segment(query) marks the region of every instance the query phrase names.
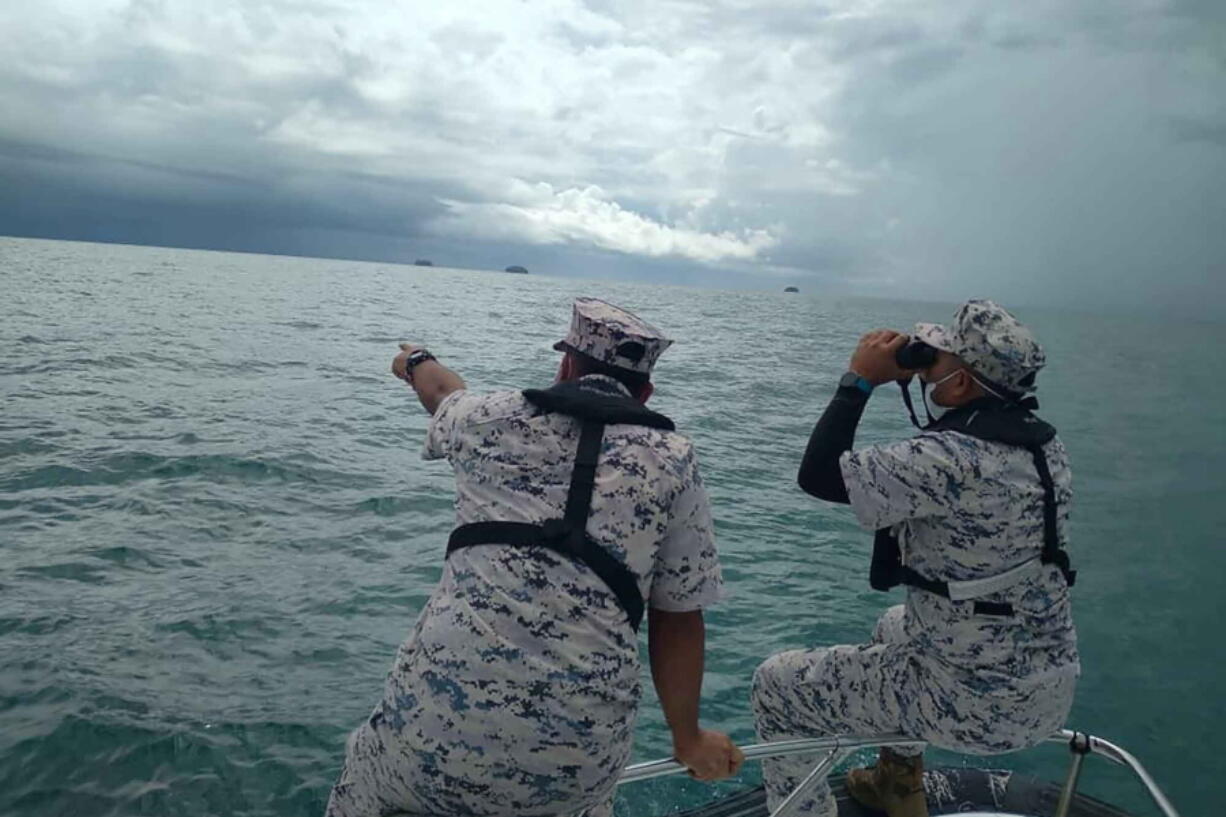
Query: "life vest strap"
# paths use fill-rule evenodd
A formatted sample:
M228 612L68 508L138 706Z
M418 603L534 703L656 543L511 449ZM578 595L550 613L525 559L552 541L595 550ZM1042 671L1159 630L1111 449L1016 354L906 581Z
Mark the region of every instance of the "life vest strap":
M1057 529L1057 507L1054 484L1045 454L1040 444L1033 444L1028 447L1032 455L1044 492L1043 516L1044 520L1044 543L1040 559L1043 564L1054 564L1059 568L1067 586L1072 587L1076 579L1076 571L1072 569L1068 553L1060 547Z
M596 420L583 420L563 518L548 520L541 524L495 521L471 523L457 527L449 537L447 556L459 549L479 545L507 545L521 547L543 547L586 565L606 584L624 611L633 630L638 632L645 609L637 578L632 571L586 533L595 481L595 473L602 445L604 424Z
M968 600L1003 591L1034 575L1040 565L1057 565L1067 586L1073 587L1077 572L1071 568L1069 555L1060 545L1057 521L1058 511L1055 487L1043 446L1055 437L1055 429L1032 415L1030 409L1038 406L1030 401L1012 406L1001 406L999 402L985 398L954 410L923 430L939 432L949 431L1027 449L1030 453L1043 491L1043 543L1040 556L1001 573L974 580L950 582L931 579L902 564L901 551L897 540L888 529L879 529L875 535L869 585L878 590L887 590L899 584L905 584L957 601ZM976 611L992 615L1013 615L1010 604L975 601ZM904 401L911 407L909 391L903 384Z

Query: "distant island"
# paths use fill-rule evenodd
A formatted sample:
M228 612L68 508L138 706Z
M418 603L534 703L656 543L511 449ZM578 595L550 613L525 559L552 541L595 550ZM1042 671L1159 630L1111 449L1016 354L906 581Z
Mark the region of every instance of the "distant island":
M784 293L798 293L799 289L794 286L789 286L784 289Z
M519 274L528 274L528 271L525 267L517 265L513 265L505 267L505 272Z
M416 259L413 265L420 266L430 267L434 265L432 261L428 259Z

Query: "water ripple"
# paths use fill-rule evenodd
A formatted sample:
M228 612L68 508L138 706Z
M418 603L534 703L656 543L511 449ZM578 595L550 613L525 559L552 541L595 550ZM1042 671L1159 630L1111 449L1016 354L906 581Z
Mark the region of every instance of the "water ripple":
M865 573L871 541L847 510L816 503L795 488L795 472L808 434L862 330L942 318L953 309L925 304L723 292L410 267L0 238L9 306L0 325L0 795L0 815L317 815L340 766L346 732L369 715L394 653L441 573L452 516L452 479L446 464L419 460L426 419L412 394L386 372L400 340L426 343L478 391L549 384L558 364L550 345L564 332L574 295L598 295L637 308L678 340L662 360L652 406L673 417L695 443L713 504L729 599L709 612L704 719L751 740L747 683L758 662L775 650L864 640L881 608L900 597L870 592ZM1153 324L1029 311L1053 360L1041 394L1073 453L1078 494L1071 549L1084 577L1074 592L1085 667L1074 720L1136 749L1188 814L1212 813L1226 793L1193 758L1225 730L1215 678L1226 652L1216 627L1218 594L1188 591L1190 577L1226 573L1218 507L1226 482L1220 415L1226 381L1210 377L1226 337L1220 327ZM662 804L693 805L709 793L700 783L663 779L623 794L621 814L651 814ZM867 408L858 442L892 439L911 433L895 389L882 389ZM668 732L649 683L635 739L638 757L668 755ZM1087 776L1086 789L1133 807L1128 790L1107 774ZM1058 778L1064 763L1023 754L1008 765ZM386 293L412 289L420 297L389 300Z

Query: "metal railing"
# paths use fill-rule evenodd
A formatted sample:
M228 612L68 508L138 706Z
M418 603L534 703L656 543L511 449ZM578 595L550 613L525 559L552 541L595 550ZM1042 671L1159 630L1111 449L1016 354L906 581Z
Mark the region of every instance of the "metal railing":
M771 812L771 817L785 817L791 814L802 798L837 765L856 751L871 748L922 745L921 741L899 735L847 736L781 741L742 747L746 761L806 754L822 754L821 760L776 809ZM1068 775L1060 796L1055 817L1066 817L1071 806L1086 755L1096 754L1131 770L1142 784L1164 817L1179 817L1178 813L1141 763L1128 751L1105 739L1079 732L1062 730L1047 738L1045 742L1067 744L1072 756ZM626 768L619 780L619 785L685 772L685 767L673 759L662 759L633 765Z

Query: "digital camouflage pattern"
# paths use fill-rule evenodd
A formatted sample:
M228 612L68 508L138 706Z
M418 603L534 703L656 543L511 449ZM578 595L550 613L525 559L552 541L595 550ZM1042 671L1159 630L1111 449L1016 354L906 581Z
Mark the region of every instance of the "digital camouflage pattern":
M1012 617L974 614L974 600L955 601L911 587L904 606L892 608L879 621L871 643L787 652L769 658L755 673L751 699L761 740L844 734L900 733L952 750L975 754L1003 753L1033 745L1062 726L1072 702L1079 665L1067 586L1057 566L1045 565L1014 586L977 600L1012 603L1017 613ZM1043 493L1031 455L1023 449L947 431L923 433L913 439L844 453L840 461L852 508L866 531L891 526L901 545L904 562L929 579L966 581L995 575L1039 557L1043 542ZM1067 452L1057 437L1044 447L1056 490L1060 539L1063 544L1071 492ZM769 796L776 805L815 763L814 757L769 761L764 768ZM799 814L834 816L828 789L819 786Z
M1023 393L1035 390L1034 376L1046 363L1045 353L1032 332L1005 309L989 300L970 300L957 309L950 327L927 323L917 323L912 336L936 348L956 355L980 375L1012 392Z
M915 663L904 605L890 608L878 621L870 644L789 651L770 657L754 674L751 698L759 739L763 741L850 734L867 735L894 733L922 736L935 745L970 753L985 754L1008 751L1033 744L1063 726L1077 678L1074 668L1055 672L1043 683L1023 684L1011 692L984 682L982 690L963 686L944 686ZM821 758L809 754L763 761L763 768L769 805L775 809ZM838 817L837 804L824 779L803 799L795 813L809 817ZM920 754L923 745L894 747L900 755Z
M369 720L350 737L345 767L328 806L330 817L367 817L399 810L425 815L600 815L609 813L615 781L628 759L641 684L636 638L610 589L585 566L544 548L477 546L456 551L446 560L441 580L396 658L382 699ZM709 506L691 443L681 434L638 426L606 426L587 532L634 572L648 606L671 611L698 610L718 600L722 586ZM496 520L539 524L563 513L579 436L580 422L564 415L541 413L517 391L479 395L460 390L446 397L430 423L424 458L448 458L456 473L456 524ZM595 374L578 380L584 387L609 394L629 394L616 380Z
M663 336L660 330L624 309L595 298L577 298L574 303L571 325L566 338L554 345L556 350L573 349L609 365L641 373L650 373L659 356L674 342Z

